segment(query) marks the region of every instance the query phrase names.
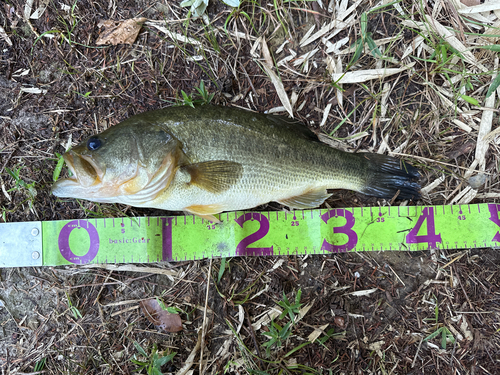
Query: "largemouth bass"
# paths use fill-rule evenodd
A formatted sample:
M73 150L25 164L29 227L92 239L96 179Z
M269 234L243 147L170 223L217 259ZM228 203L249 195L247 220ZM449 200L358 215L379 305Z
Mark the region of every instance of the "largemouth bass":
M195 109L187 106L167 108L135 115L97 135L92 136L64 154L65 161L72 173L72 177L57 181L51 191L58 197L77 198L106 203L120 203L138 207L147 207L175 211L184 211L217 222L213 215L225 211L243 210L274 201L294 209L314 208L322 204L330 195L326 189L347 189L382 198L418 199L420 186L415 180L420 175L416 168L390 156L367 153L347 153L320 143L314 133L297 121L278 116L254 113L238 109L206 105Z

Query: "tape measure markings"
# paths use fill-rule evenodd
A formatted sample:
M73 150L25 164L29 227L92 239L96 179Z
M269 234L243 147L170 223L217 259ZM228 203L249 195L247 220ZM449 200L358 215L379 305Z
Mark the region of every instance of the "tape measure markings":
M0 224L0 267L100 263L111 263L154 262L162 260L191 260L209 257L286 255L293 254L322 254L351 251L410 250L426 250L432 248L470 248L498 246L500 241L500 204L476 204L464 206L398 206L397 211L392 207L368 207L313 210L264 212L235 212L220 214L221 224L215 224L194 216L94 219ZM36 229L41 235L32 235Z

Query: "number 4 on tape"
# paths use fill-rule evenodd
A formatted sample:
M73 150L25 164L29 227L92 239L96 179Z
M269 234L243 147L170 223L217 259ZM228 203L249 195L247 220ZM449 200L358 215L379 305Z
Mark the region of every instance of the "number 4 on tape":
M441 234L436 234L435 220L434 211L434 207L426 207L422 210L422 214L420 215L414 228L410 230L406 237L406 242L410 244L413 243L427 243L430 248L435 248L439 246L437 244L442 242ZM419 231L425 225L427 234L422 235L418 235Z
M494 204L488 204L488 206L490 214L489 220L490 220L495 223L499 228L500 226L500 221L498 213L500 212L500 205ZM492 240L496 242L500 242L500 233L498 230Z

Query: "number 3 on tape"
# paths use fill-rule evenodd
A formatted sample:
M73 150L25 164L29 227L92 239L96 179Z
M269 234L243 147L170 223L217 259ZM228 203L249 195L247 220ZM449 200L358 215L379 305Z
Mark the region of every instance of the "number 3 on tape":
M441 234L436 234L436 231L434 217L434 207L426 207L422 210L422 214L420 215L414 228L410 230L406 237L406 243L427 243L429 248L436 248L438 243L442 243ZM427 234L422 235L418 235L418 231L419 232L425 221Z
M350 212L344 209L333 209L335 210L330 210L321 216L322 221L326 224L333 217L345 217L346 223L342 226L333 227L333 234L345 234L347 237L347 243L340 245L333 244L324 239L321 250L324 250L336 253L339 252L346 252L353 249L356 245L358 241L358 237L356 232L352 229L355 223L354 215Z

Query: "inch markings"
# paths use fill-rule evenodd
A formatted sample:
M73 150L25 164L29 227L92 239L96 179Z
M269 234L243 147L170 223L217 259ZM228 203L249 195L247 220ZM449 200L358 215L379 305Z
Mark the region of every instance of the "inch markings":
M42 265L49 266L68 264L150 262L191 260L212 257L251 256L266 256L296 254L324 254L354 251L394 250L426 250L434 248L452 249L500 246L500 204L477 204L454 206L413 206L392 208L388 207L366 207L308 210L285 212L240 212L224 213L219 216L221 223L217 224L192 216L74 220L41 222L42 238L39 250L29 247L30 251L42 251ZM16 253L12 247L12 240L2 242L1 238L10 238L22 228L27 228L35 223L10 223L0 225L0 266L4 267L25 265L14 258Z

